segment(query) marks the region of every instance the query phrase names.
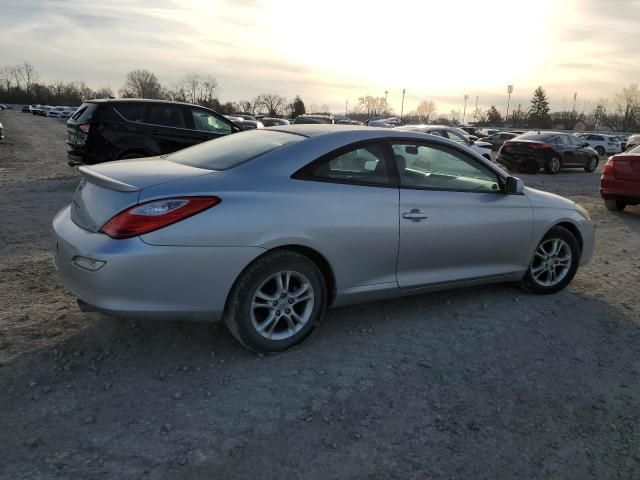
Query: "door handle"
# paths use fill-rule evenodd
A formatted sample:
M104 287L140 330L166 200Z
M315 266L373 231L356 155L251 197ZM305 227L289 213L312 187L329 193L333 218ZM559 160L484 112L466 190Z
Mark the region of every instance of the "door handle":
M408 219L414 222L418 222L424 219L428 218L426 214L421 213L419 209L413 209L409 212L405 212L402 216L404 219Z

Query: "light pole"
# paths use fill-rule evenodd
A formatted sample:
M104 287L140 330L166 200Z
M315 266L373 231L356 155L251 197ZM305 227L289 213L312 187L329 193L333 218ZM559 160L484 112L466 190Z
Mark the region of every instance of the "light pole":
M348 98L345 102L345 117L348 117Z
M508 101L506 114L505 119L505 123L508 122L508 117L510 102L510 97L513 91L513 85L508 85L507 91L508 95Z
M401 107L400 120L402 120L403 114L404 99L405 97L406 89L403 89L402 92L402 100Z
M572 110L575 116L575 109L577 96L577 92L574 92L573 99L573 108Z
M465 94L464 97L464 105L462 122L463 126L465 123L466 111L466 107L467 101L469 97L469 95Z
M478 110L478 95L476 95L475 109L474 112L474 123L476 123L477 114Z

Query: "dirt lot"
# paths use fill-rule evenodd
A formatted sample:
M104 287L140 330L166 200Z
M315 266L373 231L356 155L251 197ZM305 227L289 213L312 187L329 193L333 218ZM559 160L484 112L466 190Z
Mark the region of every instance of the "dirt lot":
M276 356L257 357L237 346L221 325L126 322L80 312L55 275L49 251L49 224L56 211L68 203L79 177L65 163L64 122L15 112L0 112L7 136L0 153L0 478L152 478L230 479L235 478L343 478L580 479L640 479L640 207L618 214L605 211L598 194L599 175L576 171L556 175L521 175L526 183L573 198L590 210L597 228L597 247L592 263L581 269L569 289L553 297L532 297L509 285L467 289L331 310L322 326L300 347Z

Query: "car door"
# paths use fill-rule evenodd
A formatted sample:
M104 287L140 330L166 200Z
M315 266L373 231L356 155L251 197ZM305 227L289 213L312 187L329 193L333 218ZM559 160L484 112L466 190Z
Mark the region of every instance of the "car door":
M569 135L565 134L561 134L556 136L556 144L558 152L560 153L563 166L567 166L578 163L575 152L577 146L572 144L570 140Z
M186 120L185 109L182 105L169 103L150 103L147 108L145 123L146 134L156 143L161 154L171 153L203 141L194 138L194 132L188 129Z
M590 147L585 148L583 145L585 142L580 138L574 135L569 134L568 136L570 143L575 147L574 154L574 160L575 164L579 166L584 166L588 164L591 160L593 156Z
M297 231L307 231L332 266L337 283L336 288L345 294L378 289L397 289L396 276L396 265L398 253L398 208L399 194L395 179L395 167L386 153L386 142L361 142L332 151L295 173L293 179L306 181L300 183L292 210L302 212L293 220L289 220L287 212L282 212L284 222L295 221Z
M188 108L188 122L189 128L193 130L194 139L198 142L214 139L227 134L233 133L234 129L231 122L220 116L215 115L207 110L195 108Z
M409 140L390 142L398 168L400 189L400 239L397 269L397 280L400 288L411 288L485 278L494 278L526 270L533 230L533 216L531 204L525 195L505 194L500 190L498 174L471 155L450 147L428 142Z

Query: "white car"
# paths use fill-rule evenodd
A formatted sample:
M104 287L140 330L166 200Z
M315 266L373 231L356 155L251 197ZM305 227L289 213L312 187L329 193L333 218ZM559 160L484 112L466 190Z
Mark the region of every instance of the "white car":
M590 147L597 151L600 156L607 154L614 154L622 152L622 143L618 137L611 135L586 133L578 135L578 136L589 144Z
M397 130L404 131L412 131L437 135L447 138L457 143L464 145L478 153L486 159L491 160L491 144L480 140L476 141L469 139L465 132L460 129L453 127L437 125L406 125L397 128Z

